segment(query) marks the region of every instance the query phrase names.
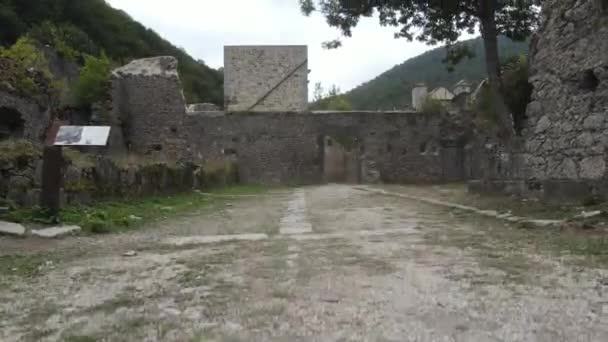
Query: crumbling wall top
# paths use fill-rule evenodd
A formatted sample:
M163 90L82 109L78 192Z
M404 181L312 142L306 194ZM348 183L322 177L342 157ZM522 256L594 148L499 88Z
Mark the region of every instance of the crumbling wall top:
M126 65L116 69L112 72L114 76L126 76L130 75L135 76L151 76L174 77L178 77L178 61L175 57L169 56L162 56L158 57L148 58L135 60Z

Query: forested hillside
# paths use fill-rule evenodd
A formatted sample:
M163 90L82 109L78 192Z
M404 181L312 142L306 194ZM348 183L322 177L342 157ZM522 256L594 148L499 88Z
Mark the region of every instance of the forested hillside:
M0 0L0 45L7 47L16 42L19 37L29 34L43 43L51 46L68 57L79 59L82 65L86 54L98 56L103 51L117 65L125 64L132 59L163 55L171 55L179 58L179 70L188 102L211 102L222 105L223 100L222 73L207 66L201 61L197 61L185 52L162 38L158 34L135 21L125 12L112 8L103 0Z
M409 107L411 103L411 90L416 83L425 82L431 89L438 86L452 86L461 79L466 79L472 82L477 83L486 77L482 39L478 38L463 42L468 44L475 53L475 57L471 59L466 59L456 66L452 72L448 72L447 67L442 61L446 55L445 47L434 49L394 67L374 79L359 86L347 93L346 96L353 108L365 110L398 109ZM504 60L511 56L526 53L528 49L528 43L518 43L503 37L499 37L499 47L501 56Z

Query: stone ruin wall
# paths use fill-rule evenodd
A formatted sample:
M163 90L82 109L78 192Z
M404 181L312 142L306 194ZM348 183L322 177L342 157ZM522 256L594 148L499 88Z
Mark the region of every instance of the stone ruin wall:
M464 169L463 148L443 147L440 135L441 122L440 117L411 112L387 113L365 112L339 112L318 114L310 113L289 113L270 112L266 113L236 113L213 117L189 116L185 121L189 129L188 144L194 153L193 159L213 159L229 156L237 161L241 180L248 182L274 184L308 184L326 181L324 173L325 153L329 146L342 145L347 153L352 151L360 168L359 181L364 182L384 181L389 182L438 182L464 179Z
M27 99L18 95L9 93L0 89L0 115L16 115L23 124L22 138L38 143L43 140L45 131L50 121L50 110L30 99ZM0 118L0 127L3 123L4 118Z
M303 111L308 107L308 71L307 46L226 46L224 52L224 80L225 110L230 111ZM271 91L274 90L262 101L256 105L258 101Z
M218 161L231 160L238 163L241 182L274 184L319 183L329 179L323 164L337 160L325 152L341 152L336 155L350 172L344 179L366 182L434 182L464 180L475 166L466 164L472 162L464 148L464 143L451 140L463 131L453 127L448 128L442 116L411 112L345 112L319 113L283 111L197 112L187 110L181 92L181 84L176 71L176 60L168 56L136 61L114 72L112 88L112 115L119 124L114 130L123 133L128 151L164 159L211 163ZM332 149L332 142L341 148Z
M124 146L109 146L113 151L124 151L125 147L130 151L140 154L148 154L161 151L165 154L175 155L181 153L186 145L183 132L186 105L177 69L177 60L172 57L157 57L147 59L137 60L125 66L113 71L111 83L111 110L110 121L113 128L110 143Z
M524 165L523 170L528 186L528 190L541 189L545 199L582 199L594 195L606 197L608 192L608 2L604 0L582 0L576 1L546 0L543 5L541 29L533 42L531 54L531 82L534 86L533 99L527 109L528 121L523 134L525 142L523 149Z

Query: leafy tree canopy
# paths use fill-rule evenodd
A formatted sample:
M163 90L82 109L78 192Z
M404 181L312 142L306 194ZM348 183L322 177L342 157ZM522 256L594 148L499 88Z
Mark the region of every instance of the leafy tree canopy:
M417 39L431 44L444 43L448 49L446 61L452 64L459 62L462 58L470 56L470 51L464 46L460 45L454 49L454 44L463 32L472 33L479 27L484 43L486 67L491 91L496 93L496 109L503 136L510 136L512 129L511 122L502 98L500 70L500 59L498 51L498 35L504 35L515 40L525 40L537 26L538 18L537 0L354 0L299 0L303 13L309 14L316 10L322 13L330 26L339 28L344 36L350 37L354 28L362 17L370 17L377 13L381 25L398 27L396 38ZM340 39L325 43L326 47L333 48L341 45Z

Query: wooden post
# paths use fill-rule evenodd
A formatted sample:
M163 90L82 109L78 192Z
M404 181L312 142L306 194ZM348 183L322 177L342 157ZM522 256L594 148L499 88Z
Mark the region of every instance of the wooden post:
M64 159L62 153L62 146L45 146L43 153L42 182L42 189L40 197L40 206L48 210L50 215L57 218L61 204L60 201L60 191L62 186L63 178Z

